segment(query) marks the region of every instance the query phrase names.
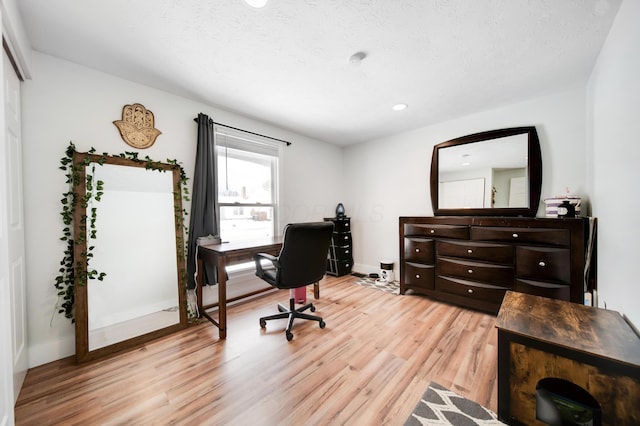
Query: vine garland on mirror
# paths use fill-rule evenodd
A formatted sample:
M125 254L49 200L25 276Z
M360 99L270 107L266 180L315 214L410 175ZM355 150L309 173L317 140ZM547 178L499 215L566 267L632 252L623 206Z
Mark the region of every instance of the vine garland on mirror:
M61 214L64 226L60 240L67 243L54 284L57 291L58 300L55 307L58 313L75 322L74 309L76 283L86 283L88 279L104 280L106 273L88 267L89 261L93 256L94 246L87 246L85 251L80 254L81 259L74 259L74 247L87 241L87 226L81 225L79 235L74 235L73 229L74 210L79 201L85 209L92 199L99 202L103 194L104 182L100 180L93 181L93 173L86 173L86 191L83 197L77 197L75 189L80 183L81 176L80 169L90 165L95 171L95 164L103 165L110 154L104 153L97 156L97 160L87 157L81 162L74 165L73 156L77 149L71 141L65 152L65 156L61 158L59 168L65 172L66 182L69 186L69 191L63 193L60 201L62 205ZM147 170L167 171L161 167L161 162L155 161L146 156L141 160L137 152L124 152L115 156L143 164ZM184 209L176 208L175 213L176 222L182 231L178 233L178 247L182 247L186 254L187 243L185 237L189 233L183 218L189 213ZM183 201L189 201L188 178L181 164L176 159L167 159L166 163L178 167L180 172L180 183ZM81 218L85 221L89 218L89 239L96 239L97 235L96 223L97 217L97 208L91 207L90 216ZM92 147L87 153L94 155L96 150ZM87 267L83 268L82 259L87 263ZM193 312L189 311L189 317L194 316Z

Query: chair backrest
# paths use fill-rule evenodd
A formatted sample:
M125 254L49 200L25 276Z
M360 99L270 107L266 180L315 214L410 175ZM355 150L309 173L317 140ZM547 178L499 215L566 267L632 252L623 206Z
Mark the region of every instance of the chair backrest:
M276 278L276 286L280 288L295 288L318 282L325 274L327 267L328 252L334 226L332 222L312 222L291 224L285 226L282 249L278 257L280 266Z

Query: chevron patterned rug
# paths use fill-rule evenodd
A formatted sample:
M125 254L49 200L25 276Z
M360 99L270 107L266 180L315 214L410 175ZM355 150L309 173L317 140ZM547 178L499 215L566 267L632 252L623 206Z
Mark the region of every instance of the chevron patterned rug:
M359 278L354 282L361 286L378 290L397 295L399 294L399 283L394 281L390 283L378 281L372 278L367 277L363 277L357 276Z
M464 426L505 425L497 419L497 415L492 411L445 388L436 383L431 382L426 391L412 413L406 421L405 426L449 425L460 426Z

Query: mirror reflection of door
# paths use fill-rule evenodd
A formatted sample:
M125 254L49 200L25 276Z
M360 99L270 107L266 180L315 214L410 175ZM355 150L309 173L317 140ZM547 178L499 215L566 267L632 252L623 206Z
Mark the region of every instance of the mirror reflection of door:
M527 158L528 152L528 134L519 134L483 141L453 146L440 149L439 158L438 181L439 187L438 192L439 206L444 209L455 208L470 208L479 207L484 208L529 207ZM474 190L473 205L469 203L470 196L466 195L467 201L462 201L460 190L466 193ZM473 190L469 185L480 180L484 183L481 188L479 184L473 184ZM455 194L447 194L447 191L455 191ZM465 183L461 190L461 182Z
M528 204L528 195L526 177L522 176L523 177L514 177L510 179L509 196L509 207L526 207Z
M93 201L86 209L97 208L96 225L97 231L96 240L89 239L88 244L95 247L90 262L91 268L107 274L103 281L89 280L87 284L89 347L90 351L173 325L180 323L176 257L176 244L173 181L172 173L110 164L87 166L87 173L94 175L94 182L104 181L104 190L100 201Z
M480 208L485 207L485 178L473 178L475 179L452 180L440 183L439 194L440 197L439 204L443 208Z
M495 189L495 204L500 207L527 207L529 198L527 178L526 174L527 172L526 168L512 168L504 169L494 170L493 177L493 184Z

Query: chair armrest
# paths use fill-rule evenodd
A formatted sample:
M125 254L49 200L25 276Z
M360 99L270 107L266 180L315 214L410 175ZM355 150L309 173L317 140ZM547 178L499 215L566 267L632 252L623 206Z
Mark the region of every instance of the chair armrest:
M263 275L263 268L261 263L261 259L265 259L270 261L276 269L281 267L278 261L278 258L270 254L266 253L257 253L254 255L254 259L256 266L256 275L260 277Z
M278 259L277 257L267 253L258 253L254 255L254 257L257 261L259 257L260 258L264 258L274 263L278 261Z

